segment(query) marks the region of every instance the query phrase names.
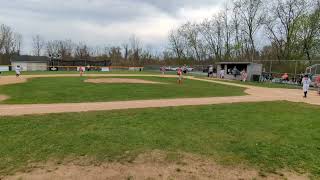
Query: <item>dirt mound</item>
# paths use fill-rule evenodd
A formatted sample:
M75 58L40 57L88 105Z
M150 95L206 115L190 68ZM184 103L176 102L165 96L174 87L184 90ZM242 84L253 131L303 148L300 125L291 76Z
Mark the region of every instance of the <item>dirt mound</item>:
M229 180L248 179L262 179L266 180L281 179L308 179L307 176L302 176L292 173L286 173L268 174L260 173L255 170L241 167L225 166L220 165L203 157L199 157L189 154L166 153L159 151L155 151L138 156L134 161L128 160L122 163L107 163L99 165L86 165L88 162L69 163L69 164L57 166L53 165L49 165L43 166L25 173L19 173L10 177L6 177L3 179L11 180L22 179L26 180L30 179L35 180L49 179L54 180L64 179L85 180L90 179L103 180L108 179L112 180L123 179L192 179L225 179Z
M4 95L0 95L0 101L3 101L9 98L9 97Z
M96 84L101 83L123 83L140 84L165 84L163 83L157 82L145 80L139 79L116 78L100 78L96 79L89 79L85 80L85 82L90 83L98 83Z
M27 81L27 79L22 77L16 78L18 77L12 76L1 76L0 79L0 85L7 85L12 84L23 83Z

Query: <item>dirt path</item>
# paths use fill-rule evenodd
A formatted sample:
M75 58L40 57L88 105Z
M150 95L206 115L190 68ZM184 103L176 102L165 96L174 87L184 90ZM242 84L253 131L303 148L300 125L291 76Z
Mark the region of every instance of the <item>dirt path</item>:
M74 103L52 104L43 104L21 105L0 105L0 116L13 116L37 114L61 113L66 112L84 112L91 111L114 110L126 109L160 107L169 107L193 105L204 105L228 103L273 101L284 100L294 102L302 102L316 105L320 105L320 97L315 92L311 92L308 99L303 99L301 90L291 89L282 89L266 88L244 85L227 82L209 80L191 77L186 77L190 79L215 83L233 86L243 87L247 88L246 93L250 95L245 96L227 97L194 98L171 99L151 100L122 101L110 102L84 103ZM27 75L20 79L10 76L1 77L0 81L0 85L3 85L13 83L24 83L28 78L45 77L76 77L76 74L72 74L68 75ZM97 75L91 74L87 77L107 77L116 76L120 77L131 76L160 77L156 75L149 75L111 74ZM177 77L174 75L168 75L164 77Z
M31 172L22 173L18 173L12 176L4 177L5 180L15 180L19 179L28 180L41 180L45 179L56 180L64 179L75 180L85 180L89 179L100 180L114 180L137 179L151 179L156 180L175 179L179 180L192 179L210 180L214 179L221 180L240 180L238 179L249 180L255 179L264 180L276 180L283 179L305 180L309 179L307 175L301 175L290 172L279 172L276 174L265 174L263 178L260 173L255 169L243 167L227 166L222 166L207 158L191 154L181 153L176 155L176 159L170 159L167 153L160 151L153 151L148 153L142 154L131 162L123 162L105 163L94 166L92 163L80 162L79 163L75 162L58 166L54 163L45 165L41 165L37 168L32 168Z

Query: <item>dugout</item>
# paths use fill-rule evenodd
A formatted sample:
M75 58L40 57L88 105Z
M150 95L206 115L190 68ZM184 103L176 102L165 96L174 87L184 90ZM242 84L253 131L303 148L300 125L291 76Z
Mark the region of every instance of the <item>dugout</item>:
M228 76L229 74L231 78L232 76L232 70L236 67L239 73L237 74L240 75L240 72L244 70L247 72L249 81L259 81L260 78L262 74L263 69L263 65L261 64L254 63L250 62L218 62L220 63L216 63L217 67L217 72L219 73L222 69L225 70L226 75L228 75L225 77L230 77Z

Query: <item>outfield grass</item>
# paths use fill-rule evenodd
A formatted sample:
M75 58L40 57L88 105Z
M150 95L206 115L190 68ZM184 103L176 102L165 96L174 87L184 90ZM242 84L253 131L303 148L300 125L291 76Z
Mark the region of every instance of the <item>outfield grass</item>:
M57 78L40 78L30 79L27 83L1 86L0 90L0 94L4 94L9 96L12 98L0 103L17 104L55 103L80 102L104 102L108 101L153 99L180 98L203 97L234 96L244 95L244 88L234 87L212 83L193 80L185 80L183 85L178 85L175 78L145 77L128 77L130 78L143 79L160 82L169 83L167 84L98 84L86 83L83 81L87 78L73 77L59 77Z
M159 108L119 111L56 114L36 116L8 117L1 117L0 124L0 171L2 175L16 171L30 163L44 162L48 160L63 161L64 158L79 158L85 156L99 162L103 162L111 160L119 160L126 156L133 157L137 154L156 149L171 152L186 152L206 156L224 164L238 165L243 163L262 170L277 170L286 169L312 173L316 177L320 177L320 124L319 120L320 110L318 106L285 102L262 102L260 103L246 103L221 105Z

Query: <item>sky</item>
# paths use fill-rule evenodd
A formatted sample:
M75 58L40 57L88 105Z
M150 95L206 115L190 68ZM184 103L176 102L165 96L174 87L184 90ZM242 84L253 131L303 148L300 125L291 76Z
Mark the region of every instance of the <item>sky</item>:
M135 35L139 38L144 45L153 48L165 48L167 45L167 38L169 31L188 21L198 22L215 14L224 6L224 0L117 0L19 0L0 0L0 24L6 24L23 35L23 48L22 53L31 53L32 37L38 34L48 40L61 40L70 39L75 42L84 42L91 46L116 45L120 45L128 41L130 36Z

